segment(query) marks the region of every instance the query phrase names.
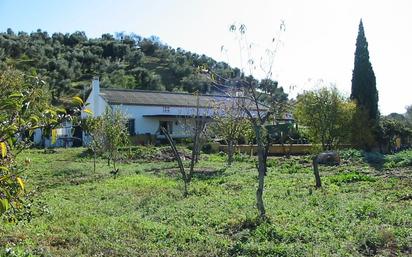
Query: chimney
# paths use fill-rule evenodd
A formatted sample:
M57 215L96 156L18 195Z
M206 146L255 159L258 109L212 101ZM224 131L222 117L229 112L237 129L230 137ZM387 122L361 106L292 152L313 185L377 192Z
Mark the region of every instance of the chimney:
M99 116L100 114L100 103L99 105L100 98L99 100L100 88L99 77L95 76L92 81L92 90L91 94L92 94L93 103L91 107L92 108L93 116Z
M98 95L100 94L100 90L99 77L95 76L94 78L93 76L92 85L92 90L94 95Z

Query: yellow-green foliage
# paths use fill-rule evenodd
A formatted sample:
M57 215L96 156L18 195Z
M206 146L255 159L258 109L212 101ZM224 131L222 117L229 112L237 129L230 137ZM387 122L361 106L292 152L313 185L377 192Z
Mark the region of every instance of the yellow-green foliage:
M294 114L299 124L305 127L307 134L313 143L321 143L323 150L331 148L339 144L349 142L350 129L353 115L355 108L355 104L341 95L336 88L327 88L325 87L320 89L311 91L306 91L297 97L297 102Z
M25 190L25 185L15 162L15 152L25 147L24 138L16 139L24 132L32 133L34 129L41 125L47 113L48 107L47 101L48 97L40 80L34 77L27 76L17 71L11 70L0 71L0 154L0 216L6 212L10 213L9 218L14 219L13 215L14 211L22 206L21 201L21 196Z
M64 110L53 107L49 105L49 95L45 87L44 82L37 77L28 75L14 70L7 70L0 72L0 167L0 216L6 212L9 220L14 220L17 209L24 207L21 197L24 192L25 186L24 182L21 176L22 169L19 163L15 161L16 154L20 152L29 145L27 134L31 136L34 130L38 128L42 128L44 132L51 132L52 142L56 141L56 131L54 128L63 120L70 117ZM73 111L74 114L85 106L81 105L76 107Z

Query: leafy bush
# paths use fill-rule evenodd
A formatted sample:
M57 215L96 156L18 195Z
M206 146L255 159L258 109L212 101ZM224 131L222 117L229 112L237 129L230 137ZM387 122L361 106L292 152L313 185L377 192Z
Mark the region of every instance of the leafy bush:
M249 242L247 243L236 243L229 251L230 255L233 256L284 256L288 256L288 253L286 247L282 244L275 244L271 242L263 242L265 243L257 242Z
M328 178L330 182L338 185L346 183L350 183L362 181L373 182L377 180L373 177L366 175L360 174L357 172L350 172L348 173L344 173L331 176Z
M340 150L338 151L341 158L341 159L350 160L361 160L362 156L362 152L358 150L352 148L350 149Z
M385 160L384 167L384 168L388 169L395 168L412 166L412 150L409 150L405 151L399 152L393 155L387 155Z
M354 149L339 150L339 154L342 159L354 161L359 161L362 159L366 162L373 165L382 165L386 169L390 169L404 167L412 166L412 150L407 150L399 152L395 154L389 155L384 155L378 152L368 152L364 151L362 152L358 150Z

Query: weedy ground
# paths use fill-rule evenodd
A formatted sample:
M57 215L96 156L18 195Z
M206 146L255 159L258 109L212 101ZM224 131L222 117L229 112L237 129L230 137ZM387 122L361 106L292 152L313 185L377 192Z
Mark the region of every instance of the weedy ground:
M42 150L29 150L20 155L20 162L27 158L32 162L22 174L25 178L28 194L25 208L19 216L21 221L16 224L3 223L0 227L0 256L375 256L412 256L412 184L411 151L392 156L371 156L350 150L342 153L342 165L334 167L320 167L323 189L315 190L310 157L271 157L268 161L269 165L264 194L268 220L259 221L255 207L256 171L254 159L246 156L236 156L236 162L230 167L225 166L225 157L217 154L203 155L190 186L190 195L185 198L182 194L182 183L175 163L135 158L119 164L120 172L115 178L111 173L106 161L98 158L97 171L93 172L93 159L84 154L85 149L60 149L47 153Z

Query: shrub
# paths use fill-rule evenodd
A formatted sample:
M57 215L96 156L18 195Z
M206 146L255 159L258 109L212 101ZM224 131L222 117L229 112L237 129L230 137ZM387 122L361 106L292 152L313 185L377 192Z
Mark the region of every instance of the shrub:
M339 155L342 159L349 160L361 160L362 156L362 152L358 150L354 149L347 149L343 150L339 150Z
M361 174L357 172L350 172L348 173L344 173L331 176L328 178L331 183L339 185L345 183L350 183L362 181L373 182L377 180L373 177L366 175Z
M387 155L385 160L384 167L384 168L388 169L393 168L405 167L412 166L412 150L408 150L406 151L402 151L397 153L393 155Z

